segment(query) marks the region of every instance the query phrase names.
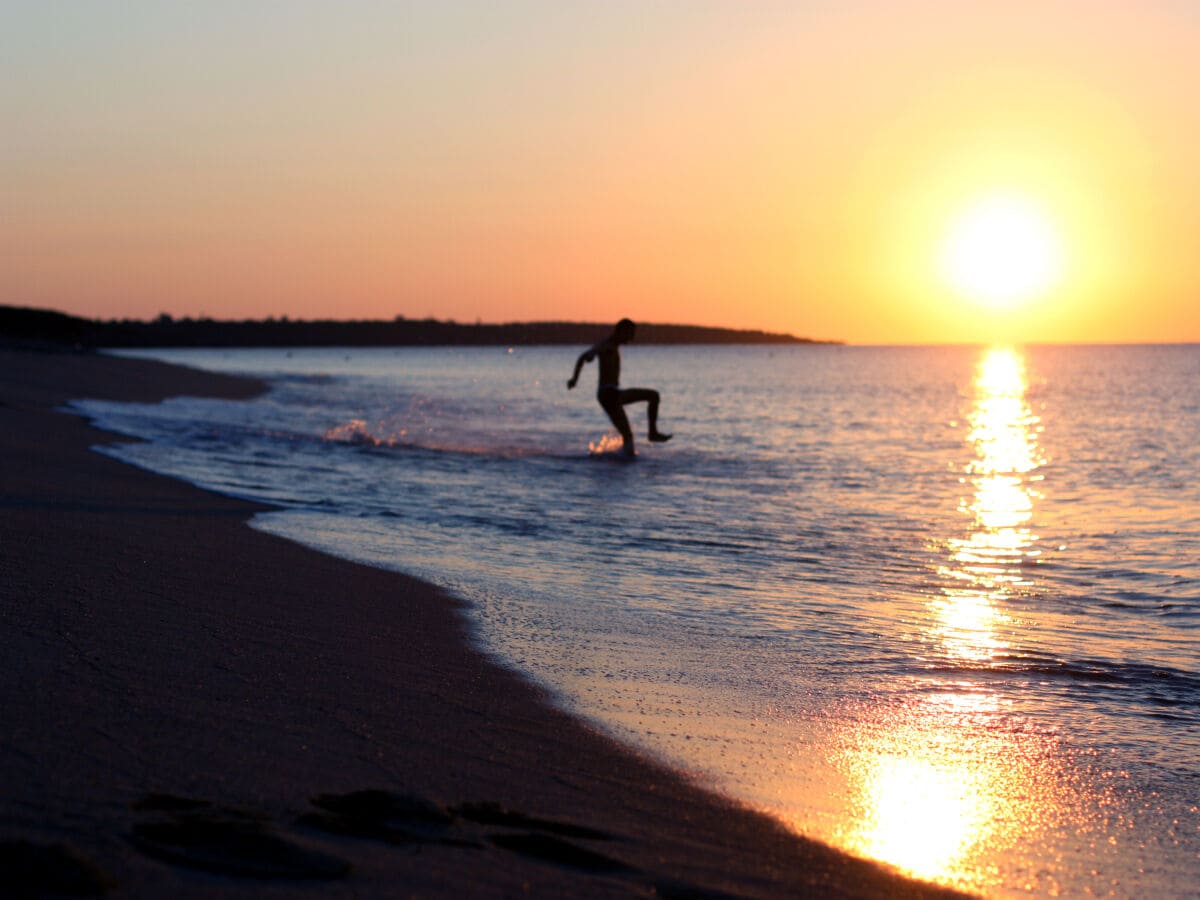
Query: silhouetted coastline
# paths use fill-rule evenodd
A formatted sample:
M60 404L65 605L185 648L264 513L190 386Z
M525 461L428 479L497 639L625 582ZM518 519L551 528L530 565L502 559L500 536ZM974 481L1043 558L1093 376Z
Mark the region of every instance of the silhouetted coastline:
M433 319L353 320L292 320L287 318L258 320L177 319L164 315L152 320L94 320L43 309L0 306L0 343L70 345L82 348L191 347L445 346L509 346L590 344L609 330L612 323L542 322L492 324L467 324ZM838 343L757 330L742 330L690 325L639 323L638 341L642 344L801 344Z

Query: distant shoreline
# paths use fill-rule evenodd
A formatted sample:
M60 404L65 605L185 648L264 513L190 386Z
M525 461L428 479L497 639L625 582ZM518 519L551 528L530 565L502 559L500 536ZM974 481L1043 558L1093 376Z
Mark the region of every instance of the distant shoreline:
M270 319L245 321L160 317L154 320L92 320L49 310L0 306L0 343L24 346L40 343L73 345L82 348L220 347L516 346L589 344L602 337L611 327L611 323L543 322L492 324L468 324L432 319L359 320L355 321ZM667 345L708 344L842 344L772 332L674 324L639 323L637 343Z

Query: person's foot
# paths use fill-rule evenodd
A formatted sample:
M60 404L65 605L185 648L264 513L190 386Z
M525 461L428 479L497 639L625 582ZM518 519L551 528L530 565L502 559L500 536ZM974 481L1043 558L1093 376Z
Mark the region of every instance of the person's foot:
M648 438L651 442L660 443L669 441L674 436L671 434L666 434L656 430L649 433Z
M621 449L620 454L623 458L630 459L634 459L636 455L634 448L631 444L624 444Z

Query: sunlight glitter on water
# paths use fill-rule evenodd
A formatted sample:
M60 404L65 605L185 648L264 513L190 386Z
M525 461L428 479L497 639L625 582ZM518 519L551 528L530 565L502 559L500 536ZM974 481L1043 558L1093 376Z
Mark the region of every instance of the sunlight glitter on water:
M864 812L858 829L849 836L849 843L867 855L892 864L922 878L944 878L961 864L970 849L983 842L995 825L1000 798L995 769L973 758L971 742L956 740L955 730L930 727L947 718L931 703L929 720L921 726L905 725L868 739L863 748L845 760ZM982 707L994 702L994 698L986 696L975 699Z
M976 394L968 439L976 456L966 468L974 495L960 506L960 511L971 518L971 528L967 536L948 539L949 562L938 570L952 586L930 602L939 637L952 657L986 662L1009 645L996 633L1011 622L1002 608L1008 593L1029 581L1021 563L1036 556L1036 536L1029 530L1036 495L1029 485L1028 474L1040 465L1034 428L1038 422L1026 405L1023 359L1009 348L993 348L982 356L975 384Z
M998 695L985 687L959 681L951 692L918 699L900 713L883 709L869 715L840 761L860 812L853 827L840 837L845 845L919 877L985 888L989 885L986 857L998 846L1014 844L1041 816L1045 805L1031 806L1034 790L1024 751L1011 744L1017 737L989 727L1002 711ZM949 585L929 601L929 636L949 659L985 666L1010 647L1004 633L1014 625L1006 601L1028 578L1020 566L1032 554L1037 538L1028 528L1036 501L1027 476L1040 465L1033 417L1026 403L1023 359L1011 349L993 348L980 358L967 441L974 455L965 472L974 494L958 508L970 520L967 536L947 539L948 561L939 571Z
M996 894L1026 890L1055 895L1061 886L1050 869L1029 868L1022 884L1013 884L1011 871L1023 869L1021 848L1031 833L1049 830L1071 818L1070 807L1097 799L1079 796L1053 757L1053 741L1042 735L1002 727L1006 708L996 693L982 687L966 692L960 683L954 690L917 700L901 710L880 709L862 719L836 762L843 772L855 813L837 841L844 847L890 864L917 877ZM996 859L1007 855L1010 874L1001 880Z

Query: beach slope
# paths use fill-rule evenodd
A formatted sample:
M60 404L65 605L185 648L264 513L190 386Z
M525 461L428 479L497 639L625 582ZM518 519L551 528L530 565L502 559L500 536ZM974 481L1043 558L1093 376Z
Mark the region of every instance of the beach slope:
M154 363L89 354L0 350L0 626L6 661L0 681L0 883L39 892L109 892L117 896L390 896L929 897L950 895L798 837L764 816L736 806L555 709L536 687L472 649L459 602L419 580L331 558L247 527L258 507L127 466L90 449L119 439L57 409L70 398L152 401L179 394L249 397L263 388L258 383Z

